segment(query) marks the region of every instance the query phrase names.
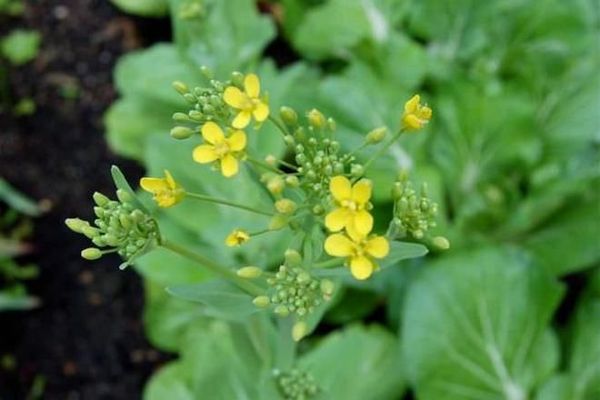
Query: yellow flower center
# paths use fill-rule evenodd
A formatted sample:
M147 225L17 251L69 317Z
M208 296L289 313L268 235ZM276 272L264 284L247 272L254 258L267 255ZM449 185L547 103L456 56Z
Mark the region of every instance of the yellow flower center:
M216 143L214 146L214 150L218 157L221 158L230 152L230 148L227 142L223 141L224 142Z
M346 199L347 200L342 200L341 204L340 202L341 207L346 208L352 211L356 211L359 210L360 207L359 206L356 202L352 200Z

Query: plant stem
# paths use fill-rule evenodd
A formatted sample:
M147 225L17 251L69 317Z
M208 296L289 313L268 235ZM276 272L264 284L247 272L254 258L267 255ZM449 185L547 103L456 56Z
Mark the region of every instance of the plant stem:
M204 201L220 204L232 207L241 209L255 213L267 216L273 216L274 213L261 210L248 206L228 201L228 200L217 199L212 197L200 194L194 193L186 192L186 196L199 200Z
M161 246L173 252L198 263L210 271L220 276L233 282L248 293L254 296L258 296L264 294L260 287L238 276L234 271L203 256L193 251L165 239L163 239Z
M283 174L283 172L267 163L247 156L246 160L251 163L258 166L271 171L272 172L279 174Z
M401 129L383 146L366 162L363 166L365 172L374 161L382 156L391 146L404 132L404 129Z
M283 124L283 123L271 115L270 114L268 118L270 122L271 122L275 125L284 136L288 135L288 132L286 128Z
M313 264L314 269L315 268L325 268L336 267L343 264L344 260L340 258L332 258L332 259Z

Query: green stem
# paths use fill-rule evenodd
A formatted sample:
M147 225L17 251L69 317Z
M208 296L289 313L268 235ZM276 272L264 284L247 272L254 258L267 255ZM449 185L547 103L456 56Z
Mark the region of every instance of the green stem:
M267 216L273 216L274 213L261 210L248 206L232 202L226 200L218 199L208 196L200 194L194 193L186 192L186 196L195 199L214 203L228 206L241 209L255 213Z
M195 252L165 239L162 240L161 246L173 252L198 263L210 271L224 278L232 281L242 289L254 296L264 295L264 291L259 287L252 283L238 276L234 271L207 258Z
M328 268L335 267L343 265L344 261L344 259L340 258L332 258L332 259L313 264L314 269L315 268Z
M282 174L283 172L267 163L247 156L246 160L251 163L258 166L279 174Z
M283 124L283 123L271 115L270 114L268 118L271 123L272 123L278 128L281 133L285 136L289 134L286 128Z
M400 136L404 133L404 129L401 129L383 146L366 162L363 166L365 172L374 161L382 156Z

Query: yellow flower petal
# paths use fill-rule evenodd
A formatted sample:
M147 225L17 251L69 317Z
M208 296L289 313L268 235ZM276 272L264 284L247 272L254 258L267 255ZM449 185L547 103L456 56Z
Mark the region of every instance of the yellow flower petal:
M258 76L255 74L247 74L244 80L244 88L247 95L252 98L256 98L259 96L260 90L260 84Z
M215 122L210 121L205 123L202 127L202 136L208 143L212 144L216 144L220 143L224 141L224 134L222 130Z
M177 186L177 184L172 176L168 170L164 170L165 178L166 183L170 189L175 189Z
M432 109L427 106L423 106L420 111L420 117L425 120L430 120L432 116Z
M212 145L199 145L194 149L193 154L193 158L195 162L202 163L209 163L214 161L218 159L218 155Z
M362 210L355 213L352 219L351 223L356 230L360 235L365 236L370 233L373 227L373 218L370 213L365 210Z
M377 236L367 241L364 248L366 252L370 255L375 258L383 258L387 256L389 252L389 243L385 237L381 236Z
M366 204L370 199L372 191L372 183L367 179L363 179L358 182L352 187L352 199L360 205Z
M352 218L348 224L346 226L346 232L347 234L351 239L354 243L360 243L366 238L367 234L365 234L357 230L354 222L354 218Z
M153 193L164 190L168 190L169 188L165 180L161 178L143 177L140 181L140 185L142 189L148 192Z
M418 95L415 95L409 100L405 103L404 110L406 114L415 113L418 109L418 108L420 101L420 95L416 94Z
M268 118L269 114L269 108L267 104L262 102L257 103L253 112L253 115L256 121L259 122L265 121Z
M155 197L155 199L159 207L166 208L170 207L176 204L177 200L175 197L168 195L160 195Z
M225 89L223 96L224 101L230 106L234 108L240 109L247 108L249 101L248 96L244 93L238 88L233 86L230 86Z
M236 117L234 119L232 123L232 126L237 129L242 129L246 127L250 122L252 113L249 111L240 111Z
M349 223L352 216L351 212L345 208L338 208L326 215L325 221L325 225L329 230L334 232L342 230Z
M239 130L235 131L234 131L232 135L228 138L226 140L230 150L233 151L241 151L245 149L247 141L246 135L243 131Z
M364 280L370 277L375 267L374 263L366 257L361 256L359 257L355 257L351 259L350 266L351 272L354 277L359 280Z
M221 160L221 170L222 174L226 177L230 177L236 175L238 172L239 167L238 165L238 161L235 157L230 154L226 154Z
M406 115L403 119L403 122L404 126L408 129L416 130L421 128L423 124L423 121L413 114L408 114L410 115Z
M246 231L238 229L236 229L233 231L226 237L225 242L227 246L231 247L240 246L240 245L245 243L246 242L250 239L250 235Z
M351 183L346 177L342 176L336 176L330 179L330 191L336 201L342 201L351 198L352 191L351 187Z
M347 257L353 254L354 248L354 243L343 234L334 234L329 236L326 240L324 244L324 248L327 253L328 254L335 257Z

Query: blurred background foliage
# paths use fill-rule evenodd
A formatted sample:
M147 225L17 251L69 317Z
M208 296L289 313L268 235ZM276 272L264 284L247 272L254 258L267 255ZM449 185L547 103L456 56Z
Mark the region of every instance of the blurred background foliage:
M292 361L263 317L228 323L211 320L206 308L171 297L163 289L168 286L203 282L209 275L177 257L158 251L141 258L135 268L146 278L147 307L145 317L148 336L158 348L179 353L181 358L160 371L147 386L146 399L182 399L279 398L271 376L273 367L291 368L295 365L314 374L325 399L396 399L410 388L418 399L489 399L590 400L600 398L600 235L599 160L600 138L600 7L596 0L459 0L448 2L429 0L287 0L256 3L252 0L112 0L126 11L152 16L170 15L174 40L123 57L114 73L120 97L105 115L108 142L117 153L140 161L151 175L160 175L166 167L188 190L249 202L260 201L259 187L252 177L233 185L207 169L193 165L189 156L194 142L176 142L168 136L172 114L186 106L170 84L177 79L193 86L206 83L199 67L208 66L222 79L235 70L258 73L269 96L272 111L286 104L304 112L315 107L336 120L342 146L354 149L371 129L383 125L397 129L404 100L419 92L435 112L426 132L404 138L372 168L370 176L376 184L375 200L382 210L391 200L389 189L399 169L409 169L414 180L425 183L442 210L438 232L450 238L452 250L384 270L368 283L350 283L324 318L327 328L302 344L300 359ZM231 253L221 239L236 226L253 227L255 217L196 202L183 204L159 216L162 228L169 236L226 262L274 265L289 239L257 240ZM278 136L266 127L250 146L261 154L285 155Z

